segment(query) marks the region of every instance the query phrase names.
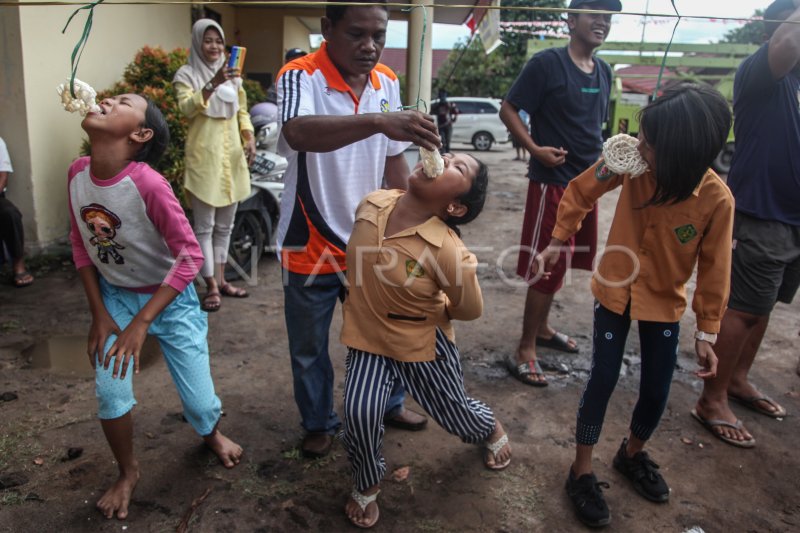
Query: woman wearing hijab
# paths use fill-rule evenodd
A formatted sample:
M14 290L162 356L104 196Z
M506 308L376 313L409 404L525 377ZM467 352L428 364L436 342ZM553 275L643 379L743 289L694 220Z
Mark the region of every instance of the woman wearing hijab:
M201 273L207 285L207 292L202 301L202 308L208 312L217 311L221 305L221 296L248 297L247 292L226 282L223 274L238 202L246 198L250 192L248 163L255 157L254 130L247 111L246 95L243 89L239 69L226 67L224 32L217 23L209 19L201 19L194 24L188 63L179 69L173 80L180 109L188 117L189 125L185 151L186 165L184 186L189 196L194 217L194 229L205 258Z

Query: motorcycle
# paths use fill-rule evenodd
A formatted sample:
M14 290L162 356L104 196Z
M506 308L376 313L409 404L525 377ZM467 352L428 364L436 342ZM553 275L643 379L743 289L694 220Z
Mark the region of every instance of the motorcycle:
M226 279L233 279L250 274L253 261L257 262L265 251L271 250L278 224L280 200L284 189L284 176L287 166L287 159L277 154L277 145L279 134L278 122L271 122L266 117L256 116L252 119L256 134L256 157L250 166L251 188L250 195L238 204L229 250L229 259L225 272Z

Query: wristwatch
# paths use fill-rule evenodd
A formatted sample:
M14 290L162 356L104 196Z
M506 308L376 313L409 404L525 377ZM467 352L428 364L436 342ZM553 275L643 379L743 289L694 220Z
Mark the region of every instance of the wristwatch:
M204 86L204 90L211 92L212 92L215 90L215 86L213 85L212 81L210 81Z
M709 342L712 346L716 343L717 339L717 334L713 334L700 331L696 331L694 336L696 340Z

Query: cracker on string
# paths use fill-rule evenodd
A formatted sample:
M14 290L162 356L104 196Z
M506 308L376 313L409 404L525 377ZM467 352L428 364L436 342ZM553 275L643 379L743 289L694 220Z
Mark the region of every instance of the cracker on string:
M423 170L426 175L427 176L432 179L437 177L444 172L444 162L442 157L438 150L431 151L421 147L419 149L420 156L423 166Z
M648 169L648 165L641 156L637 149L638 139L626 134L618 134L606 140L603 145L602 154L605 164L614 174L628 174L633 178L642 174Z
M100 112L100 108L96 103L96 92L89 84L78 79L74 79L73 90L75 97L73 97L69 88L69 80L61 84L56 88L57 92L61 98L61 102L65 110L69 112L78 112L83 116L90 112Z

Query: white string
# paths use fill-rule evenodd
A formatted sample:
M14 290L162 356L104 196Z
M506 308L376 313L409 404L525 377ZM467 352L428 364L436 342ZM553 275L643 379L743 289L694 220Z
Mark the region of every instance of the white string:
M621 133L610 138L604 142L602 152L606 167L616 174L630 174L630 177L636 177L644 173L648 167L647 163L643 160L637 148L638 143L638 139L629 135Z

